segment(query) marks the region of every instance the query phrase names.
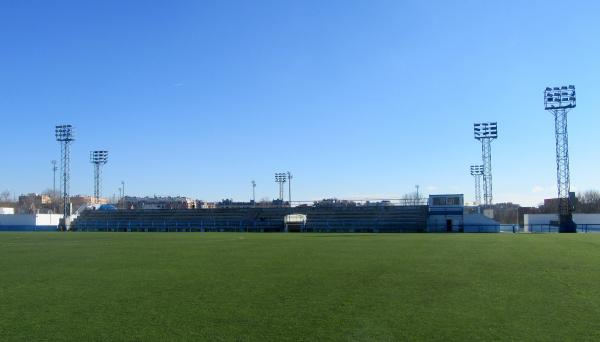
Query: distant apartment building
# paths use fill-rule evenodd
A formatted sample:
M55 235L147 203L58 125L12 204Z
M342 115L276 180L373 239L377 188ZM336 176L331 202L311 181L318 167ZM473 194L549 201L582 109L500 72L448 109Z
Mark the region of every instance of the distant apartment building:
M196 209L196 201L190 198L177 196L178 197L131 197L127 196L122 199L119 207L124 207L131 210L138 209L150 210L167 209Z
M20 195L18 199L18 206L19 212L26 213L34 213L40 210L51 209L52 205L52 198L48 195L32 193L28 193L30 194Z
M557 213L558 211L559 202L560 202L559 198L552 198L548 199L544 199L544 203L542 209L543 213ZM577 198L575 194L575 192L570 192L569 195L573 209L577 208Z
M251 202L236 202L230 199L225 199L217 203L215 203L215 207L218 208L249 208L254 207L254 202L250 201Z
M201 209L214 209L217 207L217 203L213 202L206 202L201 200L197 200L196 203L196 208Z
M74 210L76 210L82 206L84 205L97 204L107 204L109 199L105 198L99 198L97 201L93 196L83 195L77 195L71 197L71 203Z

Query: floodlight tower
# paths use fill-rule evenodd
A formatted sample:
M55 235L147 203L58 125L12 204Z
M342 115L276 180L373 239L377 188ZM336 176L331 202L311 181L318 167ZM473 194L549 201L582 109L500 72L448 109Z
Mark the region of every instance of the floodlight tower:
M475 204L480 206L481 202L481 187L480 185L481 177L483 174L483 165L471 165L470 168L470 174L474 177L475 185Z
M570 197L570 185L569 162L568 143L567 114L571 109L576 107L576 94L574 84L569 86L553 87L547 87L544 92L544 100L545 110L549 111L554 115L555 123L555 136L557 171L557 181L559 205L558 209L559 213L559 233L576 232L576 226L572 219L572 205Z
M284 183L286 182L287 174L285 173L275 173L275 180L278 184L279 182L279 200L283 202L284 192Z
M491 156L491 142L495 139L497 139L497 122L489 122L485 123L474 123L474 138L480 141L482 145L483 178L484 196L484 204L489 207L493 202L492 189L492 179Z
M252 186L252 197L253 203L255 206L256 202L255 193L256 183L253 179L251 182Z
M290 208L292 206L291 189L291 181L293 177L293 175L288 171L287 170L288 188L288 192L289 204Z
M107 163L108 159L108 151L103 150L90 151L90 161L94 166L94 202L98 204L101 194L101 169L103 165Z
M69 194L70 186L70 146L75 139L72 125L65 124L55 126L55 134L56 140L61 144L61 182L62 194L63 216L65 223L70 213L70 198ZM62 228L66 228L64 225Z

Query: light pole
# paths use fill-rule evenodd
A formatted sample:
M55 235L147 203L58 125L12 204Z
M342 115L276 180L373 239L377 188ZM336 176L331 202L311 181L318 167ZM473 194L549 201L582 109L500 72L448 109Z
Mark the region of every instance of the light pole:
M57 165L56 167L57 162L56 160L52 160L51 162L53 166L52 165L53 177L53 196L55 196L56 190L56 172L58 169Z
M484 196L484 201L486 206L491 206L493 202L492 187L492 178L491 155L491 142L498 138L497 123L495 122L489 122L485 123L474 123L474 138L480 141L482 145L483 178Z
M415 205L418 205L420 203L419 190L419 185L415 185L416 191L416 201Z
M108 151L102 150L99 150L90 152L90 161L94 166L94 202L98 204L101 194L101 169L102 165L106 164L108 160Z
M471 165L470 168L470 174L474 177L475 185L475 201L474 201L476 205L481 205L480 179L483 174L483 165Z
M256 206L255 193L256 183L253 179L251 182L252 186L252 197L253 205Z
M564 233L576 232L576 225L572 219L572 202L570 198L570 178L569 161L568 142L567 115L570 110L576 107L576 94L574 84L569 86L553 87L555 88L547 87L544 92L544 101L545 109L553 114L555 121L555 145L556 151L558 200L559 204L558 208L559 214L559 232Z
M52 159L51 164L52 162L53 180L52 200L52 207L53 213L56 209L56 203L55 203L57 198L56 187L56 172L58 169L57 165L56 167L57 161Z
M293 177L293 176L288 170L287 174L288 182L288 193L289 203L290 209L292 206L291 187L291 181Z
M121 182L122 195L121 198L123 209L126 209L125 202L125 183L126 182L122 181Z
M279 199L283 205L284 189L284 184L286 181L287 176L286 173L275 173L275 180L279 185Z
M55 137L61 146L61 177L63 216L63 220L60 230L66 230L68 217L70 216L70 196L69 192L70 188L70 146L75 139L72 125L66 124L55 126Z

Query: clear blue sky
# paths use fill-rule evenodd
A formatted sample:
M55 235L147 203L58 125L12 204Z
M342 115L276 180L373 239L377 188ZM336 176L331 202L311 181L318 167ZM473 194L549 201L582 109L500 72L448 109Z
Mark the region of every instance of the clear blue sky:
M295 175L293 192L296 199L402 196L419 184L424 193L463 193L472 200L473 184L468 165L480 163L480 145L473 138L472 123L482 121L498 121L500 139L493 143L494 200L534 205L556 194L553 117L543 110L543 90L546 86L576 84L579 105L569 116L572 189L600 189L598 154L600 115L600 1L96 1L1 1L0 5L0 108L3 148L0 187L19 193L43 191L52 185L51 159L59 159L59 147L53 137L54 124L69 123L77 128L77 139L72 149L72 193L92 194L92 169L87 156L91 149L109 149L111 159L104 169L104 196L116 193L120 181L125 179L128 195L182 195L209 200L228 198L245 201L251 197L250 180L257 180L257 198L277 196L273 172L290 170Z

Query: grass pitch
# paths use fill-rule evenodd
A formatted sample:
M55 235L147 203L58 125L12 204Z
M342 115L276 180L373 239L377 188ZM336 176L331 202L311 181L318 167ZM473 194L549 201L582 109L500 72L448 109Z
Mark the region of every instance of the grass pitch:
M367 234L101 233L0 233L0 340L146 341L197 340L267 340L342 341L403 340L567 340L600 339L600 235L426 234Z

